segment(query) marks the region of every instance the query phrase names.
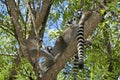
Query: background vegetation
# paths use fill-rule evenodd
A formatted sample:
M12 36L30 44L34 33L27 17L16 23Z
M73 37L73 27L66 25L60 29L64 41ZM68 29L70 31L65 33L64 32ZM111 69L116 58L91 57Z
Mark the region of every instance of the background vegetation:
M100 11L101 15L106 14L101 22L91 35L87 38L90 39L94 37L94 40L92 41L92 45L86 48L85 59L85 68L84 70L79 72L79 80L84 80L82 79L89 80L117 80L117 79L120 74L120 2L119 0L115 0L110 3L107 4L108 10L101 9ZM33 68L28 61L24 58L20 57L21 61L17 66L15 60L16 56L20 56L18 51L19 47L19 43L17 39L15 37L13 24L11 22L10 16L7 5L6 4L7 0L1 0L0 3L0 80L9 80L12 73L11 72L13 68L17 71L17 75L13 76L17 79L14 80L30 80L31 75L34 80L38 79L37 78L33 70ZM43 38L43 42L42 45L45 46L47 45L54 46L55 41L62 32L67 28L66 24L67 20L76 15L75 11L81 8L84 10L87 10L94 9L95 5L101 5L99 4L101 3L96 0L54 0L54 1L51 7L47 22L46 23L46 27ZM72 72L72 59L71 57L71 61L68 61L65 66L57 76L57 80L71 80L73 79ZM26 3L25 5L26 0L20 0L19 8L22 14L24 20L25 20L27 12L25 8L26 8ZM21 27L24 31L26 28L26 38L28 35L29 27L25 28L26 27ZM24 25L21 18L20 20L19 18L20 26ZM38 0L37 0L32 1L36 4ZM16 4L19 0L15 0ZM27 25L31 25L31 23L27 23ZM42 1L44 0L39 0ZM32 72L33 74L30 73Z

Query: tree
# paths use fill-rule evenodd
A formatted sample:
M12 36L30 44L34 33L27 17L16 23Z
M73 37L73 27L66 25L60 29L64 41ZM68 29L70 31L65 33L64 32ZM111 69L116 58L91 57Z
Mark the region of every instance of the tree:
M79 10L81 8L86 11L89 11L91 7L91 9L92 13L89 19L86 21L84 26L85 30L85 39L89 38L88 36L92 34L92 44L91 48L86 49L86 54L85 59L87 59L86 63L85 61L86 66L84 72L84 73L79 72L80 74L80 79L86 78L90 78L91 80L95 79L108 79L108 80L112 79L116 79L119 74L120 70L119 71L120 66L116 65L120 62L119 58L120 54L119 53L119 49L120 45L118 44L119 42L119 24L118 22L120 21L119 16L119 1L115 0L112 3L110 0L96 1L97 0L92 1L84 0L85 1L79 0L65 0L67 1L62 0L58 1L54 0L28 0L30 1L22 0L1 0L0 5L1 3L0 24L1 38L5 36L7 40L0 41L1 49L3 44L3 50L5 51L1 51L2 55L0 59L5 63L0 66L0 71L1 79L8 79L10 80L22 78L20 79L27 79L31 80L35 79L40 80L55 80L58 74L64 66L74 55L77 51L77 46L76 48L77 43L76 38L71 41L69 45L65 49L50 68L44 75L43 78L39 77L39 73L40 69L38 61L41 54L39 49L42 48L42 41L39 40L39 38L43 39L44 37L45 29L47 26L51 26L56 27L51 24L56 23L60 23L56 26L60 25L62 27L57 27L58 30L56 31L51 32L51 37L53 37L57 35L58 37L55 44L54 45L53 50L57 50L60 48L65 46L63 44L59 45L56 43L61 43L61 40L58 35L61 33L61 29L64 29L66 25L65 24L69 17L73 16L75 14L75 10ZM4 64L9 64L7 67L8 70L10 70L7 77L4 77L3 73L7 73L4 71L6 71L4 67L1 66L7 66ZM38 51L31 51L31 50L34 46L37 50ZM5 55L6 59L4 60L3 58ZM33 38L37 39L33 41L32 42ZM9 55L5 54L8 51ZM15 43L11 43L8 41L11 41ZM73 33L76 34L77 30ZM97 57L100 60L96 60ZM100 71L106 71L102 73ZM110 74L112 77L109 78ZM95 73L97 73L98 72L97 76ZM16 54L12 53L16 52ZM103 65L105 66L101 66L101 64ZM57 46L57 49L56 48L55 46ZM62 19L62 21L59 20ZM96 71L93 70L96 69ZM9 44L4 44L7 43ZM94 58L92 57L95 56ZM100 63L98 62L101 61ZM26 76L28 77L23 77Z

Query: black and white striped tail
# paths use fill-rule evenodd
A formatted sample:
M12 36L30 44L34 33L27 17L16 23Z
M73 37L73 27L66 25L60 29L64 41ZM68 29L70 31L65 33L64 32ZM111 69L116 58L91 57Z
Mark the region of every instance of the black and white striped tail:
M83 69L84 65L84 26L82 24L80 25L79 26L77 34L77 44L78 54L79 68L79 69Z
M74 79L72 80L77 80L78 79L77 75L79 70L78 64L79 66L78 55L77 54L75 55L73 61L74 59L73 64L73 77Z
M77 35L77 43L78 55L77 53L74 57L73 66L73 77L74 79L72 80L78 80L77 74L78 74L79 69L83 69L84 65L84 26L83 25L79 25Z

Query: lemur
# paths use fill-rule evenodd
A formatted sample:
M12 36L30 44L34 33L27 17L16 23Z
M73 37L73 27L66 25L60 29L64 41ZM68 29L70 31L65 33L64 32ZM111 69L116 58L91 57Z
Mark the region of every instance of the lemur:
M35 60L36 56L39 56L37 58L39 58L40 56L46 56L47 57L53 58L53 56L49 53L48 52L45 52L45 53L42 52L40 52L40 46L39 46L42 41L42 40L37 40L37 38L36 37L33 37L33 38L29 38L26 40L26 44L27 44L28 50L29 52L28 52L34 64L37 61ZM46 54L45 54L46 53Z
M78 59L79 63L79 67L81 70L84 66L84 45L85 47L84 42L85 44L84 35L84 24L86 20L88 20L91 15L91 11L85 12L81 11L83 12L79 11L78 12L78 16L80 17L78 17L80 20L78 24L78 28L79 26L77 33L78 31L77 36L77 45L78 53L78 57L79 61Z
M44 61L39 64L40 66L41 71L40 76L41 77L47 72L50 67L54 64L56 60L59 55L59 54L54 57L52 54L53 47L49 46L46 46L45 49L41 49L40 52L45 55L41 55L44 57Z
M83 68L84 64L84 41L85 43L84 38L84 22L89 18L90 14L91 13L85 13L82 11L78 11L78 17L80 21L79 21L80 22L75 25L79 25L76 27L78 27L77 34L77 46L78 54L74 56L73 70L74 80L77 80L77 76L78 68L81 69ZM72 25L73 28L73 24L78 21L75 20L76 19L72 19L68 21L68 25Z
M64 31L63 34L57 39L56 43L57 45L55 45L55 47L47 46L47 47L46 46L44 50L40 50L40 52L44 53L51 54L51 56L50 57L44 57L45 58L45 61L42 62L40 65L40 68L41 68L41 74L40 77L42 77L44 75L44 73L46 73L47 71L53 65L60 54L62 53L69 43L73 39L73 37L75 38L75 36L76 34L73 33L73 31L76 31L77 30L77 27L76 27L77 25L76 25L77 24L74 18L72 20L74 21L69 21L69 22L73 22L73 24L71 25L71 23L69 23L69 25L68 26L71 26L71 28L69 28ZM71 36L70 33L73 33ZM74 26L73 28L72 26ZM61 41L59 42L59 41Z
M78 69L79 69L79 58L78 57L79 54L77 54L74 56L74 59L73 59L73 77L74 77L74 80L77 80L77 74L79 70ZM78 32L79 32L79 26L77 20L75 18L72 18L72 19L68 20L68 24L67 24L69 27L74 27L74 25L77 25L76 27L78 28L77 32L78 31L76 37L78 38L80 35L78 35ZM81 14L79 17L82 15L80 12L79 14ZM79 46L77 46L78 48ZM78 41L78 39L77 40ZM83 39L83 38L82 38ZM80 43L81 43L81 42ZM83 43L83 42L82 42ZM82 56L83 56L83 55ZM83 57L82 58L83 58Z
M76 21L74 17L73 19L68 21L69 25L68 23L68 26L71 26L65 30L62 35L60 35L58 39L57 39L54 47L53 47L51 55L56 58L58 55L62 55L61 54L66 48L72 40L76 38L77 35L75 31L77 31L79 27L77 27L83 25L84 21L86 20L86 16L90 17L88 15L88 13L84 13L86 14L82 15L81 20L83 20L78 23ZM46 72L53 64L55 62L54 59L50 58L53 60L51 60L47 58L46 57L46 61L41 64L40 66L45 66L43 70L44 71ZM82 55L78 56L78 57L82 57L80 56Z
M82 69L84 65L84 41L85 43L84 38L84 22L79 24L78 23L78 28L79 26L77 33L77 44L78 54L79 68ZM81 21L82 16L83 12L82 11L78 11L78 17L80 20Z
M32 63L34 66L36 62L37 64L39 59L42 55L45 59L45 61L44 62L40 64L40 68L42 73L46 72L56 60L58 56L55 56L55 57L51 54L52 52L52 47L48 46L44 48L46 49L42 49L42 47L40 50L39 45L42 40L37 40L37 38L35 37L31 38L28 38L26 42L28 49L29 53L28 51L30 57L32 61Z

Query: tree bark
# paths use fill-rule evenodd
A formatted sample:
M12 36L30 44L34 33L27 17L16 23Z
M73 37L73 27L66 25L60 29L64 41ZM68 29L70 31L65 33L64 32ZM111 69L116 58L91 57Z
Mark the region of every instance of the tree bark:
M57 59L55 63L47 72L42 78L42 80L55 80L57 75L64 66L66 63L66 62L70 60L70 58L74 56L74 55L77 51L77 42L76 38L74 39L73 39L69 45L64 51L65 52L61 53L60 57ZM85 32L84 30L85 34L85 39L91 34L96 27L97 27L98 23L100 23L102 19L102 15L101 17L100 13L96 12L93 12L91 17L86 21L84 26L85 30L84 28ZM77 31L74 32L77 33ZM70 33L69 35L71 35ZM56 44L55 46L57 46Z

